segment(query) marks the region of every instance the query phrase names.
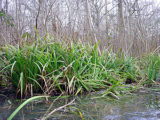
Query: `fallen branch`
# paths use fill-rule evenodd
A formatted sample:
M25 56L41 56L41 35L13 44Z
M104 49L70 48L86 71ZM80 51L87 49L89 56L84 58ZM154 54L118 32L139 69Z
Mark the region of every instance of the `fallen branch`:
M65 104L65 105L55 109L48 114L48 115L42 118L42 120L45 120L49 117L54 113L57 111L58 111L70 105L72 105L75 100L74 98L72 101L67 104Z

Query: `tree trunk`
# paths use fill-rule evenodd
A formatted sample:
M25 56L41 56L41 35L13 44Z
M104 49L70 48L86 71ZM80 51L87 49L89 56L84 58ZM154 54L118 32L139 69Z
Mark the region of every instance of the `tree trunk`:
M118 19L119 33L118 37L120 45L120 50L121 48L122 52L125 52L126 48L125 47L127 46L123 44L125 44L124 37L124 27L123 14L123 7L122 0L118 0Z
M2 0L0 0L0 12L2 9Z
M38 20L40 12L41 6L41 2L43 1L39 0L39 4L38 11L35 22L36 22L35 25L35 27L38 33ZM37 33L35 31L35 39L37 39Z
M108 0L105 0L105 8L106 20L106 38L110 37L109 36L109 30L108 27L109 29L108 24L108 13L107 15L108 9Z
M98 43L97 36L96 36L93 24L92 20L91 15L90 9L89 0L86 0L86 5L87 17L87 21L89 28L88 26L89 30L89 34L94 34L93 35L93 36L95 40L96 45ZM101 53L101 51L98 45L98 51L100 55ZM93 33L91 33L91 32L92 32Z

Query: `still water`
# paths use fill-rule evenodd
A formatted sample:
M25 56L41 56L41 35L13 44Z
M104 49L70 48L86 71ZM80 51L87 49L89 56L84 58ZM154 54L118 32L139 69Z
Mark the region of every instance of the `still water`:
M99 95L87 95L75 98L75 104L67 107L56 112L47 120L160 120L160 93L156 92L152 93L138 93L131 95L127 95L123 96L118 100L107 97L99 98L96 97ZM53 99L49 100L51 101L50 103L46 103L43 101L34 101L34 102L27 105L13 118L16 120L39 120L44 116L48 109L48 113L57 108L65 104L66 104L74 98L64 98L52 103ZM12 101L12 103L10 103L6 100L0 104L0 120L7 120L8 116L13 112L18 105L20 105L20 102Z

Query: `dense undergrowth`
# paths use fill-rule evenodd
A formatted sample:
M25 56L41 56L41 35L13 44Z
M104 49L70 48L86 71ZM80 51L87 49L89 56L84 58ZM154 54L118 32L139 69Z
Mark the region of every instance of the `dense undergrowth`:
M8 83L12 83L16 93L22 96L26 95L33 95L33 93L41 93L49 95L56 95L63 94L76 95L80 93L95 91L102 89L106 90L106 94L110 93L116 95L122 90L126 90L128 89L127 85L131 83L130 87L132 88L137 85L152 85L153 81L158 79L158 74L160 66L160 60L159 56L155 54L151 54L138 58L128 57L121 53L113 53L112 49L104 51L103 50L100 56L97 49L98 44L92 46L86 45L79 43L72 43L72 42L68 44L64 43L57 43L53 41L49 40L45 40L41 42L34 43L30 45L26 43L20 46L7 45L1 48L0 53L0 70L1 86L7 86Z

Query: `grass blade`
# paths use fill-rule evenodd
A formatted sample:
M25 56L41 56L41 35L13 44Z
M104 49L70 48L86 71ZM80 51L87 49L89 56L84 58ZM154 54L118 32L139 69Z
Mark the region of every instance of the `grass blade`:
M7 120L12 120L13 118L20 110L21 109L27 104L34 100L45 97L49 97L47 96L36 96L28 99L19 106L8 118Z

